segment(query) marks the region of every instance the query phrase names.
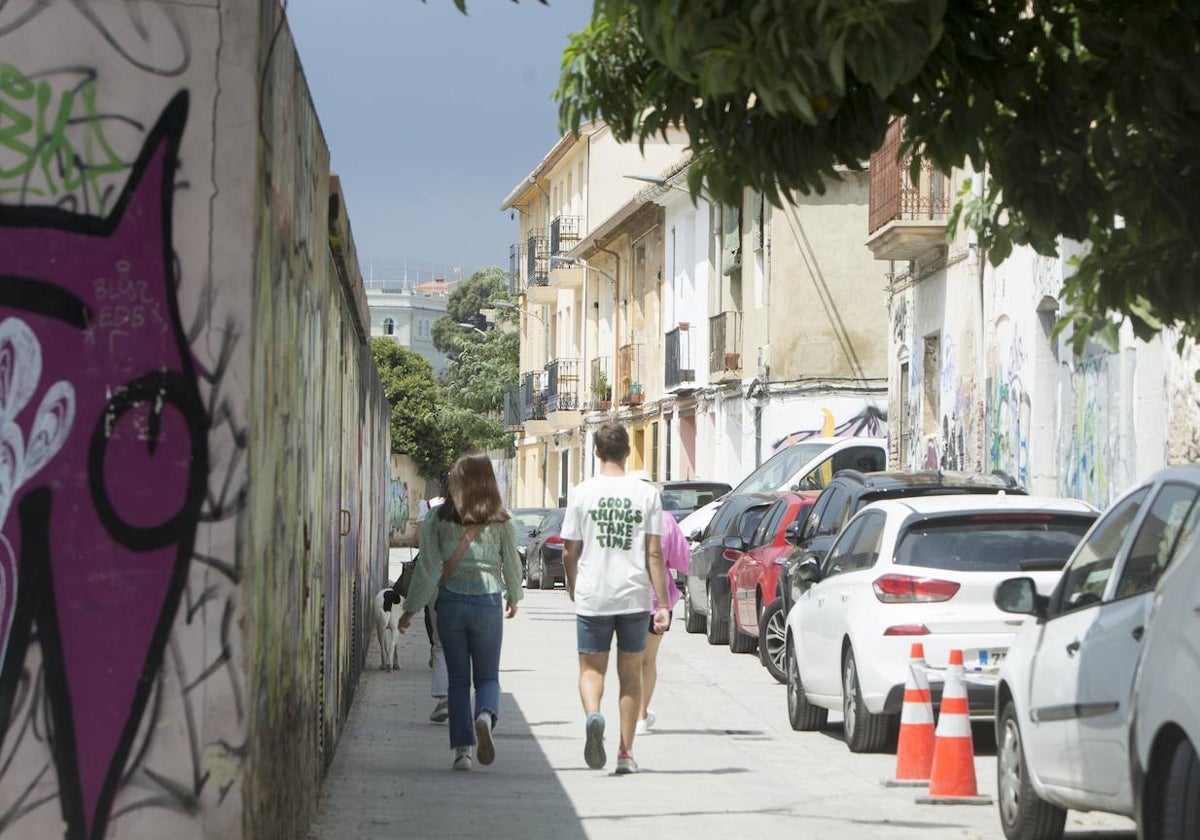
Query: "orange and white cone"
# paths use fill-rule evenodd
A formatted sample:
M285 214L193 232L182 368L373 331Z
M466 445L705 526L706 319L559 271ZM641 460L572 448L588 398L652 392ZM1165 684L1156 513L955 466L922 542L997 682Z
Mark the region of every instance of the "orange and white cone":
M992 803L991 797L978 795L966 684L964 678L962 650L952 650L944 684L937 727L928 795L915 799L919 804L973 804L988 805Z
M926 673L923 644L914 642L911 649L901 714L895 778L881 782L886 787L916 787L929 785L935 745L935 725L930 689Z

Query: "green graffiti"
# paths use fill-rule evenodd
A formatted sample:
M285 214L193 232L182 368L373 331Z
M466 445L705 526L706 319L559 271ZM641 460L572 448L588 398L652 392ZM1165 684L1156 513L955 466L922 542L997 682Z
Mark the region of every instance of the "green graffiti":
M128 169L130 165L117 154L105 133L104 124L113 117L100 114L97 108L95 77L87 76L75 86L58 90L45 78L29 78L11 65L0 63L0 196L17 194L22 201L29 197L57 200L74 195L80 210L104 213L111 188L104 179Z

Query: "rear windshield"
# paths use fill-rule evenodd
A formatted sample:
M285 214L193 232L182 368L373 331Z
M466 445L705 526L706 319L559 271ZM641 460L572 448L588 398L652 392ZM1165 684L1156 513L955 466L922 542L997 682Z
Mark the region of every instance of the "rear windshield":
M797 443L775 454L742 481L732 492L738 494L776 490L787 485L804 464L816 457L831 446L831 443Z
M661 490L662 506L665 511L692 510L703 507L726 493L726 486L706 488L669 488Z
M1025 517L1008 514L1001 516L980 515L916 523L901 536L895 556L896 564L946 570L992 572L1049 571L1060 570L1093 521L1091 517L1043 515Z

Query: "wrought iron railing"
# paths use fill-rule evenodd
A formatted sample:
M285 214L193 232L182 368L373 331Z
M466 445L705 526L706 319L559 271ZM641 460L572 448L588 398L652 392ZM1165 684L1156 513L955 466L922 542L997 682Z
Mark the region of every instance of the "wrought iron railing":
M674 329L666 333L664 348L665 367L664 372L664 383L666 388L674 388L682 384L695 381L695 373L692 352L690 324L681 323Z
M549 286L550 261L550 242L549 237L543 234L535 234L528 237L526 244L526 259L527 271L526 278L527 286Z
M523 375L521 385L522 418L524 423L533 420L545 420L548 398L548 392L545 381L546 376L545 371L534 371Z
M736 311L727 311L709 318L709 369L711 373L741 371L741 313Z
M590 411L606 411L610 409L612 403L613 393L612 383L613 379L613 357L595 357L591 360L589 373L587 406Z
M583 228L583 217L577 216L558 216L552 221L550 229L550 252L551 256L563 254L570 250L579 242Z
M547 380L548 400L547 411L580 411L581 362L577 359L554 359L547 366Z
M508 289L511 296L515 297L523 292L522 273L522 263L523 249L521 243L510 244L509 259Z
M616 395L618 403L622 405L638 405L645 401L643 358L644 344L629 344L618 348L616 360L617 376Z
M889 125L882 146L870 157L869 194L869 233L873 233L889 222L900 220L945 220L950 208L949 186L946 177L934 169L930 162L919 161L914 181L913 154L910 150L900 157L904 122L897 118Z

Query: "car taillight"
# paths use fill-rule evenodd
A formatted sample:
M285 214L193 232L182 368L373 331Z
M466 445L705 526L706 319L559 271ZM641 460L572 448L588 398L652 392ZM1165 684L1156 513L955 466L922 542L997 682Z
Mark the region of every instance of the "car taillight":
M958 582L929 578L920 578L906 575L890 574L879 578L873 582L873 588L878 600L884 603L939 602L948 600L956 594L960 587Z
M546 538L546 544L556 545L560 545L564 542L563 538L559 535L552 535Z
M884 636L905 636L926 635L930 634L929 628L922 624L908 624L891 626L884 631Z

